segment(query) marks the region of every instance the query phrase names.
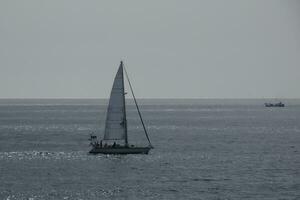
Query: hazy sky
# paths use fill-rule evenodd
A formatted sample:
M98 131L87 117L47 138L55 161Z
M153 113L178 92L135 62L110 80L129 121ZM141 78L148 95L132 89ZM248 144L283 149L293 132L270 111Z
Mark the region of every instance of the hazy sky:
M118 1L82 0L0 0L0 98L57 98L61 97L82 98L108 98L119 61L123 59L129 73L137 97L152 98L259 98L264 97L287 98L300 98L300 1L282 0L229 0L225 1L175 0L135 0Z

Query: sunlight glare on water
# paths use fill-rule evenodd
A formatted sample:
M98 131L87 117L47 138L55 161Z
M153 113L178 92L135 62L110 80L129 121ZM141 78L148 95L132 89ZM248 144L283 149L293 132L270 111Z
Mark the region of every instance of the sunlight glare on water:
M300 199L300 193L300 104L299 100L288 100L286 108L265 108L262 100L141 100L141 108L154 148L149 155L88 155L90 148L88 138L92 132L102 137L103 133L107 100L16 100L12 102L0 99L0 199L131 199L269 199ZM147 144L142 128L133 104L129 102L128 108L129 140L131 144Z

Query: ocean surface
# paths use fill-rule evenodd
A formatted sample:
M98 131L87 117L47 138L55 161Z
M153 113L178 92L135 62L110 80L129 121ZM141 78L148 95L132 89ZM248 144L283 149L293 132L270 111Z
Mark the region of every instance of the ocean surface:
M89 136L92 132L101 138L103 134L107 100L95 99L86 100L82 99L1 99L0 104L0 198L5 200L22 199L32 200L41 199L126 199L130 200L151 199L184 199L223 200L227 199L288 200L300 200L300 100L282 100L287 106L283 108L267 108L262 105L266 100L260 99L245 100L183 99L139 100L142 113L152 142L155 148L147 155L89 155ZM127 109L128 115L129 141L133 144L147 144L134 104L129 100Z

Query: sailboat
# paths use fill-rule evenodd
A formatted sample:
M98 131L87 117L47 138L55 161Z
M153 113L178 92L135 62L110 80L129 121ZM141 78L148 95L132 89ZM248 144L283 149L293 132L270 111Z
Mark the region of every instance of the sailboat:
M138 105L126 70L122 61L121 62L115 77L111 92L108 106L105 125L104 136L102 140L98 141L96 135L91 135L90 139L92 148L88 153L95 154L99 153L104 154L148 154L153 147L151 143ZM125 89L124 82L124 70L126 75L129 85L138 113L144 132L148 141L148 146L140 147L129 144L128 137L128 133L126 115Z

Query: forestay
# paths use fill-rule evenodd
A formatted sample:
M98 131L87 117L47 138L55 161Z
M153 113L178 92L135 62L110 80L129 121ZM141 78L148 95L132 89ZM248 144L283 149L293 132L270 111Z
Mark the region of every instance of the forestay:
M111 92L109 103L107 111L107 116L106 120L105 129L104 140L125 140L126 134L126 122L127 124L125 117L125 106L124 87L123 66L122 61L116 75Z

